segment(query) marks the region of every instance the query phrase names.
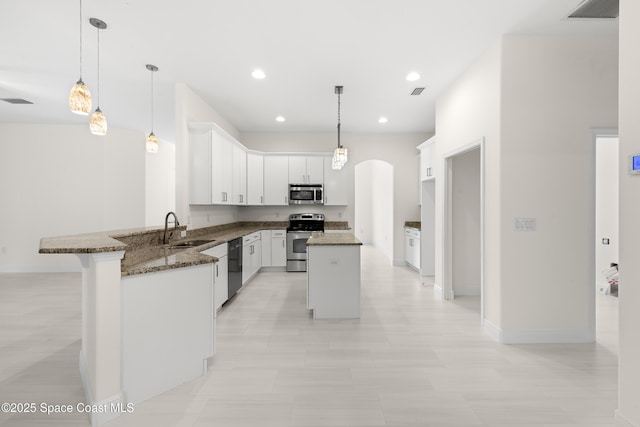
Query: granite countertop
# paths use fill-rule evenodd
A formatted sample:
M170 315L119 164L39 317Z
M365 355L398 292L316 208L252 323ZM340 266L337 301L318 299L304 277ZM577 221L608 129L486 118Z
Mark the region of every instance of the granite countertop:
M414 228L420 230L421 230L421 221L405 221L405 225L404 226L408 228Z
M337 245L363 245L353 234L349 233L312 233L311 237L307 241L307 246L314 246Z
M217 262L217 258L199 253L208 249L261 230L286 230L289 221L255 222L240 222L196 229L187 231L186 226L168 229L170 236L170 243L163 245L164 227L147 227L55 237L46 237L41 239L39 253L46 254L84 254L126 251L121 263L121 277ZM340 230L349 229L347 222L325 222L325 230ZM177 244L195 240L208 241L196 246L189 246L182 248L172 247ZM180 239L178 231L186 231L188 236Z

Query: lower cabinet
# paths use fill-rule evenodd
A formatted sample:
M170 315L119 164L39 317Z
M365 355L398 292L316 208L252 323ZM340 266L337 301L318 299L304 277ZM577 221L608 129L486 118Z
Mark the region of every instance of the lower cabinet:
M406 263L420 272L420 230L412 228L405 228L405 259Z
M201 253L215 257L219 259L214 265L214 307L216 311L228 300L228 268L227 243L208 249Z
M243 262L242 271L242 281L243 285L246 283L258 272L262 265L262 257L261 236L261 232L256 232L244 237L243 238L243 249L242 258Z
M271 266L276 267L286 267L286 230L271 230Z

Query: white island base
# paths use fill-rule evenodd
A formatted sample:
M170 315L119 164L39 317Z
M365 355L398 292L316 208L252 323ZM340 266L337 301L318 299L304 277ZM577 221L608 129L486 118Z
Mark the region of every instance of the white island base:
M308 284L307 297L307 308L313 310L313 319L345 319L360 318L361 275L360 270L360 242L345 244L331 244L331 240L321 240L325 236L320 236L314 240L314 236L309 239L307 250L308 254L307 265Z

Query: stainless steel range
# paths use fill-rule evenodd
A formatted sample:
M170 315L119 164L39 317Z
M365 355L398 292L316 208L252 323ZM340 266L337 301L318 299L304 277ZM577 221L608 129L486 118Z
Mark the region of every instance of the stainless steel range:
M307 251L306 242L313 232L324 232L324 214L303 213L305 214L292 214L289 218L290 223L287 229L287 271L292 272L306 272L307 268Z

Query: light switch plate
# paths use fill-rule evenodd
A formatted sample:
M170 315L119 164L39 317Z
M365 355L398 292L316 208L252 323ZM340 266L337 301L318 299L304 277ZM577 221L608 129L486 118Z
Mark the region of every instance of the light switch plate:
M514 218L514 230L517 231L536 231L536 219L534 218Z

